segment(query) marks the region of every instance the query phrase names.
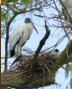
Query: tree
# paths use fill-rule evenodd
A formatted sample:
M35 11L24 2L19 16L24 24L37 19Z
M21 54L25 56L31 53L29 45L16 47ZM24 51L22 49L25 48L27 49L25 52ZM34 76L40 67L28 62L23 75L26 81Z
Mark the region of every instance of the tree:
M1 37L3 37L5 33L6 34L5 51L5 69L3 74L2 72L2 86L7 86L19 88L28 87L38 87L47 85L56 83L55 82L55 74L58 69L64 64L71 62L72 62L72 42L71 38L72 30L72 19L71 15L69 11L65 6L63 2L60 0L57 2L54 0L51 1L43 0L44 1L38 0L39 1L35 0L36 1L30 0L20 0L20 3L18 0L14 0L8 1L10 0L4 1L6 0L2 1L2 13L1 18L2 24ZM38 47L34 55L33 54L31 58L29 54L29 56L25 56L21 58L19 58L19 60L22 59L22 60L27 58L31 59L26 61L30 64L27 67L23 66L25 64L21 64L21 67L25 68L24 72L23 70L19 73L18 74L11 71L12 72L7 72L7 56L8 52L7 49L9 33L10 29L10 25L13 21L17 15L22 14L24 14L28 12L34 13L35 12L38 11L38 13L35 13L34 16L39 17L37 18L43 19L44 23L44 29L46 30L46 34L45 35L40 42ZM52 55L47 55L49 54L44 51L43 55L41 51L46 41L51 34L50 32L50 28L52 30L56 28L57 29L62 29L64 31L64 35L56 42L56 44L51 47L53 51L65 38L66 37L67 37L69 41L68 45L65 48L60 55L61 56L56 57L52 57ZM43 10L46 9L47 11L52 9L52 10L56 12L57 13L54 13L50 12L50 14L46 13L47 12ZM62 8L58 7L58 3L60 4ZM17 80L13 80L12 82L12 78L14 78ZM42 72L38 74L38 71L40 71ZM32 79L34 82L33 84L31 81ZM52 21L54 23L51 23L51 19ZM30 60L33 60L31 63ZM7 80L4 79L7 77ZM26 71L27 69L28 71L28 72ZM41 76L38 75L42 74L41 75ZM9 75L10 79L8 77ZM15 81L16 83L16 84L14 83ZM54 60L49 60L52 59ZM20 62L21 63L24 61ZM22 76L23 74L24 76ZM24 77L24 79L22 78ZM45 59L42 59L43 58ZM49 58L51 59L48 59ZM54 63L51 63L52 62ZM24 74L25 72L25 75ZM16 82L17 81L19 82Z

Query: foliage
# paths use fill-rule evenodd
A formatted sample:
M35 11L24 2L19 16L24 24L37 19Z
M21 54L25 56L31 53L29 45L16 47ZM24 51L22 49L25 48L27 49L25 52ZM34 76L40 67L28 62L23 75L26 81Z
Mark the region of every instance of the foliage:
M30 1L28 0L21 0L21 3L28 3Z

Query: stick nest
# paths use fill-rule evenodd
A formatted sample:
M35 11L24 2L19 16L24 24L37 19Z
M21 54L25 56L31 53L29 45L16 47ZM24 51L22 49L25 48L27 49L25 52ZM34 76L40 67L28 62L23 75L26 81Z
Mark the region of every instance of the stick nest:
M40 53L37 60L36 61L34 69L32 74L39 74L43 73L43 69L46 73L48 70L48 74L49 74L52 67L55 62L55 61L57 57L57 56L58 55L47 52L42 52L44 53ZM27 56L29 55L25 55L21 57L20 57L18 62L17 62L11 67L11 71L16 72L24 72L24 75L27 76L30 74L30 68L34 55L31 55Z

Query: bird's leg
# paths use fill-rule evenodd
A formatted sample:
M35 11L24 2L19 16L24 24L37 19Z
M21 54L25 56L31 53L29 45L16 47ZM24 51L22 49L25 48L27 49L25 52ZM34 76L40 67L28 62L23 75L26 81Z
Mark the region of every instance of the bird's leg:
M18 45L17 44L14 50L15 52L16 57L17 55Z
M15 49L14 49L16 57L18 57L20 55L19 51L19 47L20 46L16 45Z
M22 55L21 54L21 47L18 45L16 45L14 52L15 50L15 54L17 58L15 59L10 67L10 70L11 68L15 63L19 61Z
M18 55L21 56L21 46L18 46Z
M21 46L17 45L16 55L17 57L21 56Z
M7 57L10 57L11 53L10 54L11 46L12 45L8 44L8 53Z

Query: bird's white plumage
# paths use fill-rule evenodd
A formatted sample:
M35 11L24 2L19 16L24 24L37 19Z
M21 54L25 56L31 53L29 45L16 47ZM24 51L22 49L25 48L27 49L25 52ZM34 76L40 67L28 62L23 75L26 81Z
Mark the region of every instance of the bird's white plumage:
M43 54L47 54L56 58L60 55L60 54L59 50L58 49L53 50L48 50L42 51L39 55L41 56ZM57 50L58 50L59 51L55 51Z
M47 53L53 56L58 57L60 54L60 52L56 52L55 50L50 51L52 50L45 50L44 53L46 54Z
M22 45L27 41L31 34L33 29L33 27L31 23L24 23L24 22L17 26L19 26L14 29L14 31L11 33L11 35L9 36L9 41L8 42L9 43L9 50L12 50L14 47L15 46L14 52L15 51L16 54L18 52L18 53L21 53L21 47L22 47ZM18 42L19 39L19 43L17 45L16 44ZM15 46L16 45L16 46ZM10 54L9 55L10 55Z

